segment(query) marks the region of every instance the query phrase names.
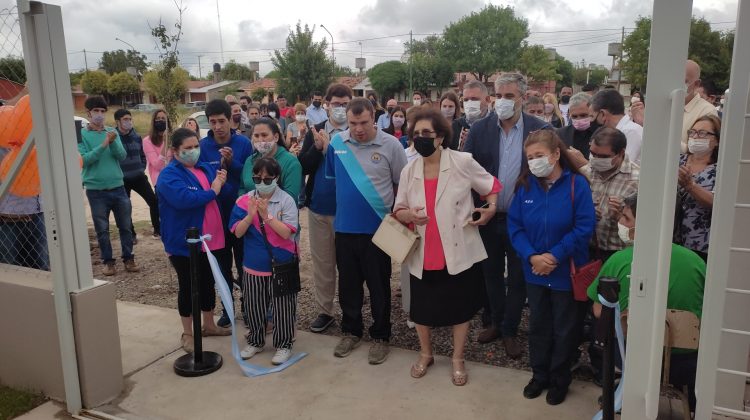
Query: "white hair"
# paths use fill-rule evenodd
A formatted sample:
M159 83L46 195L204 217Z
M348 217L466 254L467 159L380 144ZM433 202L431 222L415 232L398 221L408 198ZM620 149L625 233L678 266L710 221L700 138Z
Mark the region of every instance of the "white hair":
M499 90L500 86L511 84L517 84L518 89L521 95L525 95L528 88L527 82L525 76L519 73L502 73L495 81L495 91Z
M480 89L480 90L484 96L487 96L489 93L487 86L483 83L477 80L472 80L464 84L463 88L464 90L469 89L476 89L474 88Z
M587 106L591 104L591 95L583 92L579 92L571 97L569 101L569 107L575 107L581 105L587 105Z

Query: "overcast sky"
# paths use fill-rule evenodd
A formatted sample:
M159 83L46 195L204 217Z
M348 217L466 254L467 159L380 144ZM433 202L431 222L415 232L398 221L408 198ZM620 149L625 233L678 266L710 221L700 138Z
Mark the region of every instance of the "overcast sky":
M224 53L222 61L216 0L182 0L187 9L183 17L184 34L180 43L182 65L197 76L199 56L204 77L210 71L213 63L234 59L239 62L260 61L261 75L271 70L270 53L273 49L283 48L288 31L299 21L315 27L315 38L328 38L330 51L330 37L320 25L324 26L333 34L336 63L354 68L355 58L363 52L368 68L380 62L400 58L410 29L418 40L431 33L440 33L446 25L473 11L478 11L488 2L483 0L286 0L282 2L249 0L218 0ZM650 15L653 2L640 0L562 1L556 0L523 0L493 1L488 3L513 6L517 14L527 19L532 33L528 42L558 49L558 53L571 61L611 65L611 58L606 55L608 42L619 42L623 25L628 32L639 15ZM62 4L69 65L71 72L85 68L83 49L87 50L88 68L96 68L103 51L131 48L114 38L120 38L148 56L150 61L159 59L148 27L160 19L171 26L178 15L173 0L48 0L49 4ZM694 15L705 17L716 29L725 30L734 28L737 0L694 0ZM0 0L0 9L11 7L16 1Z

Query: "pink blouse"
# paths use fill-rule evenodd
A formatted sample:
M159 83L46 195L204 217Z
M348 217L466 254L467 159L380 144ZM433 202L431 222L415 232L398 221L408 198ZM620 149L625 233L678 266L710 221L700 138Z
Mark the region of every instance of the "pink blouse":
M155 186L159 175L166 165L172 158L173 154L171 149L166 146L166 141L159 147L155 146L151 141L150 136L146 136L143 140L143 148L147 161L147 167L152 185ZM165 147L167 149L165 158L164 151Z
M225 245L224 231L221 217L218 205L216 200L211 200L206 206L202 230L202 235L210 234L213 238L207 242L209 250L223 249ZM202 170L193 168L186 167L198 180L204 190L208 190L210 185L206 176Z

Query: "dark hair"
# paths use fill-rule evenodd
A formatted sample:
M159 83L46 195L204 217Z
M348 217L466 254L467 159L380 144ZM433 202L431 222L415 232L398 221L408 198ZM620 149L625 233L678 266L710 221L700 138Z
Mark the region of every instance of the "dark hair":
M277 96L277 100L284 99L286 99L285 95L281 94Z
M406 110L401 106L397 105L389 115L389 122L390 120L389 126L382 131L391 135L395 135L395 131L396 131L395 127L393 123L393 115L397 112L401 112L404 116L405 120L404 124L401 128L402 133L404 133L406 128Z
M168 115L164 109L157 109L152 113L150 125L149 130L149 136L153 145L160 146L165 140L169 138L169 133L173 132L170 120ZM159 113L164 113L167 118L167 127L160 137L155 129L155 124L156 118Z
M588 181L587 179L573 163L573 161L568 155L568 148L563 142L554 130L542 129L534 132L530 133L524 143L524 149L529 146L535 144L542 144L554 153L556 150L560 150L560 158L559 163L563 169L568 169L574 175L579 175ZM522 165L521 172L515 186L517 192L522 185L525 189L529 187L529 178L534 176L530 172L525 155L522 160Z
M637 193L634 193L624 198L623 197L623 201L624 207L625 207L630 209L634 217L637 217Z
M615 128L605 127L599 127L593 134L591 138L591 143L603 147L609 146L616 155L627 148L627 139L624 133Z
M245 99L248 103L249 104L253 102L251 97L246 95L244 95L239 98L240 100Z
M424 96L420 91L416 91L416 90L412 92L412 98L415 95L419 95L421 99L424 99L425 98L425 94Z
M330 84L326 92L325 100L330 103L331 98L335 96L338 97L347 97L351 100L354 96L352 89L348 86L340 83Z
M410 113L409 118L409 122L407 132L410 143L413 142L414 136L414 130L417 122L424 120L429 120L431 123L433 128L436 133L436 137L444 137L441 144L443 148L448 148L452 140L452 130L451 123L443 116L441 112L433 108L421 108L421 107Z
M199 138L198 134L192 130L187 128L179 128L173 132L170 139L170 144L173 149L178 149L183 143L187 139L191 137Z
M247 106L248 112L251 109L257 109L260 113L260 105L253 103L252 104L248 104L248 108Z
M641 102L645 105L645 96L641 91L637 90L636 90L631 93L631 105L632 103L632 97L637 94L639 97Z
M718 92L716 85L713 81L709 80L702 80L700 81L700 85L704 90L705 94L708 96L716 96Z
M253 130L259 125L264 125L268 126L272 133L278 135L277 145L286 149L287 149L284 139L278 124L275 120L268 117L263 117L256 121L253 125Z
M267 111L268 113L272 112L276 112L276 117L272 117L275 119L279 119L281 118L279 105L275 103L269 103L267 106Z
M355 116L361 115L363 112L368 111L374 120L375 111L374 107L368 99L360 97L358 97L351 100L346 109L347 113L351 112Z
M259 110L261 113L262 114L265 109L266 114L268 111L268 104L262 103L259 106Z
M693 127L696 123L705 121L710 122L713 128L717 142L717 146L713 151L711 157L711 163L716 163L718 160L718 156L720 144L721 118L710 114L700 117L693 123Z
M582 87L582 91L585 92L592 92L598 90L598 85L593 83L587 83Z
M239 105L239 103L234 101L228 101L230 102L227 102L229 105L231 109L232 106Z
M117 122L118 121L123 117L127 115L131 115L132 116L131 112L129 110L121 108L121 109L116 110L114 114L114 118Z
M195 133L200 134L200 126L195 118L189 117L185 119L180 127L183 128L187 128L187 123L191 121L195 122L195 124L198 130L198 131Z
M210 101L206 104L205 113L206 117L209 118L212 116L220 115L224 115L227 119L231 119L231 107L228 102L222 99L215 99Z
M447 92L441 96L439 101L439 105L442 109L442 102L445 100L449 100L453 102L455 106L455 111L454 115L453 120L459 119L460 113L461 105L458 98L456 94L452 92Z
M543 99L537 96L530 96L526 101L525 106L531 105L535 105L539 104L544 105L544 103Z
M319 91L313 91L311 95L310 96L311 100L314 96L319 96L323 97L323 94Z
M273 177L281 177L281 168L278 162L274 159L270 157L262 157L255 162L253 166L252 171L254 175L260 174L263 170L269 175Z
M603 89L615 89L615 86L610 84L607 84L603 86Z
M108 109L107 101L101 96L94 96L87 98L84 104L85 108L89 111L95 108L99 108Z
M624 99L620 93L612 89L605 89L596 93L591 100L591 106L594 111L598 112L602 110L606 110L614 115L624 115Z

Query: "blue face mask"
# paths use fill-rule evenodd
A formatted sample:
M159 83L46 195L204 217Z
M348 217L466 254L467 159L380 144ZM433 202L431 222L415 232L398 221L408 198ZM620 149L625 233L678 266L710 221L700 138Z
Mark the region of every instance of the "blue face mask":
M255 185L256 189L260 195L264 196L268 196L272 194L274 194L273 193L277 187L277 179L273 179L269 185L267 185L262 182Z
M179 157L182 162L190 166L194 165L198 162L200 155L200 148L193 148L195 149L184 150L179 153Z

